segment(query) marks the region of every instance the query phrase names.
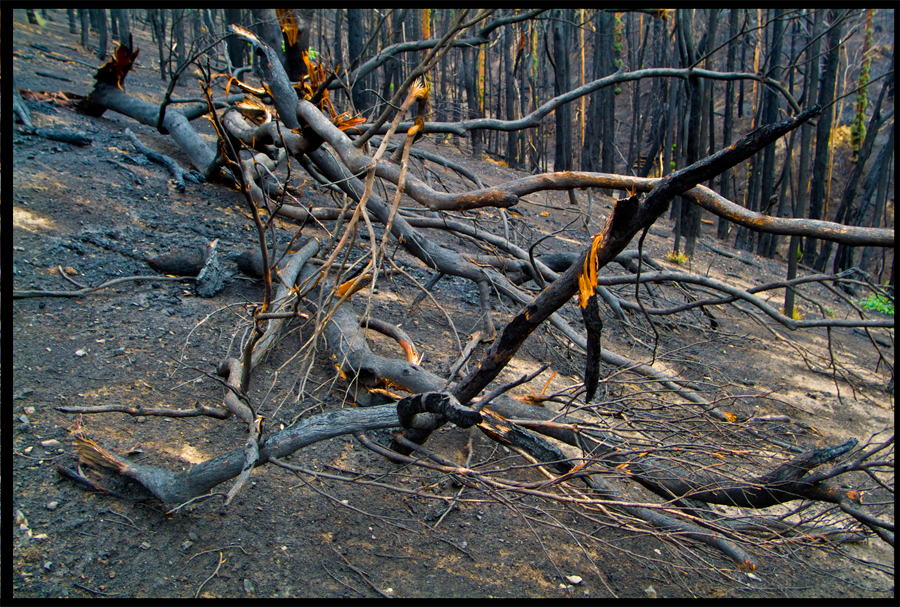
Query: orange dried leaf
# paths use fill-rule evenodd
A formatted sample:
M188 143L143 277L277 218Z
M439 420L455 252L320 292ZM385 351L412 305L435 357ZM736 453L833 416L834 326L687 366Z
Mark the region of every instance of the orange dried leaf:
M367 273L361 277L353 279L344 283L339 286L337 292L338 296L342 298L349 292L349 296L351 296L360 290L365 287L371 277L371 274Z

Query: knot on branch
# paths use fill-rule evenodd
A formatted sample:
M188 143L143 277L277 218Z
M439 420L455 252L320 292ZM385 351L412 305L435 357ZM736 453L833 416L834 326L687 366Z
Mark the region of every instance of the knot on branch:
M418 444L423 444L430 435L433 430L441 426L445 421L449 421L462 428L468 428L483 421L481 413L461 404L452 394L434 392L418 394L401 399L397 404L397 414L401 425L404 429L404 436L409 440ZM411 449L393 440L392 449L404 455L409 455Z

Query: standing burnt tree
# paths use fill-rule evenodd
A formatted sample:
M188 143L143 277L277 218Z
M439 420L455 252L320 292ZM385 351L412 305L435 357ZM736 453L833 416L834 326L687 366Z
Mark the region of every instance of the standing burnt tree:
M462 485L499 496L528 495L565 504L578 515L688 539L724 554L743 570L753 570L788 537L793 545L874 536L893 545L893 431L841 442L819 440L799 426L776 437L761 417L654 364L657 358L634 362L606 346L603 318L632 318L652 335L661 317L702 312L714 332L719 323L709 309L740 301L746 314L769 318L791 330L830 330L836 327L893 330L893 318L796 318L785 316L757 293L810 282L862 280L856 272L805 275L790 282L744 289L698 273L665 271L641 250L646 233L681 196L684 237L694 246L701 208L760 233L782 234L855 246L894 247L894 230L770 216L745 209L703 185L751 158L754 163L797 127L818 120L818 146L825 146L833 106L799 105L777 77L756 71L718 72L696 66L704 54L735 51L733 44L716 43L715 18L704 21L711 38L701 45L687 11L646 13L676 31L681 67L610 68L611 13L598 11L577 27L594 25L591 80L573 89L569 68L575 15L567 9L519 11L453 10L448 26L418 40L397 41L402 12L389 28L371 9L349 9L347 16L349 66L339 70L301 48L308 74L299 82L289 79L283 54L244 26L253 16L228 8L230 70L241 68L241 48L249 44L262 81L222 74L202 55L194 56L205 104L167 109L128 95L126 76L139 50L120 46L80 108L92 117L113 110L145 124L161 125L205 178L239 187L253 228L256 268L264 287L239 347L217 363L224 390L223 405L199 405L190 414L239 419L248 432L245 443L182 472L127 461L84 434L75 441L81 462L130 478L173 510L208 497L221 497L227 507L254 469L270 462L308 475L284 459L313 443L351 432L366 447L396 463L425 466L449 475ZM478 332L451 373L427 368L405 331L379 319L375 291L389 289L385 274L403 275L393 256L401 248L435 277L454 276L474 284L480 313ZM612 172L614 139L611 87L646 78L686 82L687 93L674 113L688 144L685 167L654 179ZM487 186L448 159L429 153L427 161L458 170L476 186L440 189L412 162L422 137L521 132L543 125L555 113L555 170ZM249 389L279 335L294 322L309 336L296 355L307 361L324 348L337 368L336 389L360 406L305 415L283 428L269 428ZM603 227L582 247L559 257L535 255L539 234L526 243L483 229L478 218L516 206L538 191L601 188L622 193L592 223ZM566 338L583 365L583 382L538 400L546 407L527 406L505 394L512 386L535 378L536 372L511 382L496 382L529 337L548 325ZM508 103L505 120L480 99L478 75L485 73L478 54L499 40L504 49L496 60L508 64L514 51L536 64L538 52L551 59L553 96L515 120ZM762 121L705 158L697 134L705 111L703 86L720 81L751 81L766 90ZM531 481L518 481L509 467L476 468L432 452L427 441L438 428L472 428L521 454L535 473ZM458 122L431 122L435 91L428 75L451 58L461 65L457 86L464 88L469 116ZM327 242L297 239L290 253L278 250L271 233L274 218L335 223ZM608 172L571 172L572 103L590 94L590 127L582 163ZM289 204L286 176L300 170L343 203L331 208ZM664 393L622 402L612 397L603 365L660 385ZM402 347L405 359L374 354L363 329L385 333ZM101 407L60 407L70 413L121 412L144 415L185 415L184 411ZM446 233L492 253L477 254L439 244L435 233ZM205 144L191 122L206 114L214 127L216 145ZM875 487L890 491L889 504L863 504L860 491ZM830 103L835 71L829 62L819 102ZM380 444L365 433L380 428L398 429L390 444ZM348 257L361 232L368 236L364 256ZM502 33L530 21L533 39ZM826 38L829 60L842 32L833 25ZM501 296L517 305L510 317L497 313ZM656 497L643 503L630 494L638 484ZM764 510L778 504L788 513L773 518ZM283 33L291 28L290 14L278 15ZM611 286L640 284L648 295ZM781 38L784 24L771 26L772 37ZM212 244L201 273L214 261ZM482 83L495 95L498 83ZM613 262L627 273L611 274ZM479 341L490 345L473 355ZM459 370L471 355L470 371Z

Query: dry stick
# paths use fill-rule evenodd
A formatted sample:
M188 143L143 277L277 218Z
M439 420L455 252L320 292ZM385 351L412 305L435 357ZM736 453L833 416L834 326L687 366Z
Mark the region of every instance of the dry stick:
M182 280L193 281L197 280L197 277L189 276L180 276L176 277L168 276L133 276L118 278L105 282L97 286L84 288L76 291L51 291L33 290L13 291L13 299L36 297L78 297L89 294L96 291L130 281L150 280L167 281L180 281Z
M184 191L186 187L184 181L184 171L177 163L174 159L149 148L137 139L133 132L129 128L125 128L125 134L130 140L136 149L153 161L166 167L172 175L178 190Z
M221 566L225 561L222 551L219 554L219 561L213 573L205 580L201 584L198 588L195 594L195 599L199 597L200 592L207 582L217 575L219 570Z
M320 561L320 564L327 574L333 579L340 584L353 591L363 597L365 597L364 593L344 582L338 578L326 568L324 561Z
M182 509L187 506L200 501L204 501L210 498L219 496L220 497L226 498L227 494L219 492L216 492L198 496L187 501L173 508L166 512L168 516L176 514ZM192 559L188 559L189 562Z
M125 592L115 593L107 593L87 587L76 582L73 582L73 585L79 588L89 592L95 594L103 596L112 597L121 596Z
M189 562L195 558L199 556L213 552L217 552L222 551L233 548L237 548L246 556L251 556L242 546L235 544L231 544L226 546L203 551L197 553L188 558L186 562Z
M442 312L447 319L452 331L458 349L462 352L463 348L459 339L459 335L451 316L446 310L433 296L429 291L443 274L439 273L433 276L424 287L413 277L401 268L390 258L387 258L389 262L396 271L411 281L417 287L422 290L408 311L410 314L420 300L426 296L430 299L435 306Z
M391 598L390 596L375 586L372 582L368 580L368 574L352 565L346 558L331 546L329 546L333 552L339 556L346 564L349 568L359 575L366 584L384 598Z
M463 350L459 358L452 366L449 373L450 378L457 376L457 374L466 362L471 356L475 349L475 347L483 341L482 331L477 331L472 337Z
M108 405L77 407L54 407L58 411L71 414L93 414L111 412L124 413L133 416L160 416L177 418L182 417L208 416L218 419L226 419L232 416L231 412L202 406L198 402L195 409L179 409L157 408L146 409L141 406L133 407L122 405Z
M679 533L717 548L729 556L742 568L756 569L756 562L752 557L731 542L717 534L700 529L685 521L676 519L648 508L632 505L621 505L625 511L664 530ZM537 440L531 432L511 426L501 418L488 412L482 425L487 424L492 428L487 434L502 444L506 443L523 449L540 461L550 462L564 474L575 468L561 452L547 441ZM594 491L616 502L627 502L625 496L595 476L584 476L584 480Z
M524 375L518 379L499 387L490 393L486 395L471 407L475 411L480 411L492 401L502 394L521 384L529 382L545 371L550 365L546 363L532 373Z

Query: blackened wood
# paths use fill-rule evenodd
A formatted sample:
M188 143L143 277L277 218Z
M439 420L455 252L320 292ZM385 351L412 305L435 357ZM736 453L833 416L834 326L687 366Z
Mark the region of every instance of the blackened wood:
M816 106L798 115L775 124L762 126L729 147L684 169L676 172L659 181L644 201L639 203L636 196L617 202L610 219L604 228L603 243L597 253L598 269L603 267L627 246L638 231L653 224L668 208L673 197L686 191L700 182L708 180L754 154L769 144L819 113L821 108ZM577 278L589 250L585 250L577 262L531 302L523 307L504 329L477 368L455 388L454 393L461 403L466 404L491 382L513 357L527 337L545 320L571 298L578 290Z
M599 384L601 365L601 339L603 326L598 303L598 296L595 294L588 298L587 304L582 310L583 319L587 334L586 363L584 378L586 392L584 396L585 403L589 403L593 398Z

